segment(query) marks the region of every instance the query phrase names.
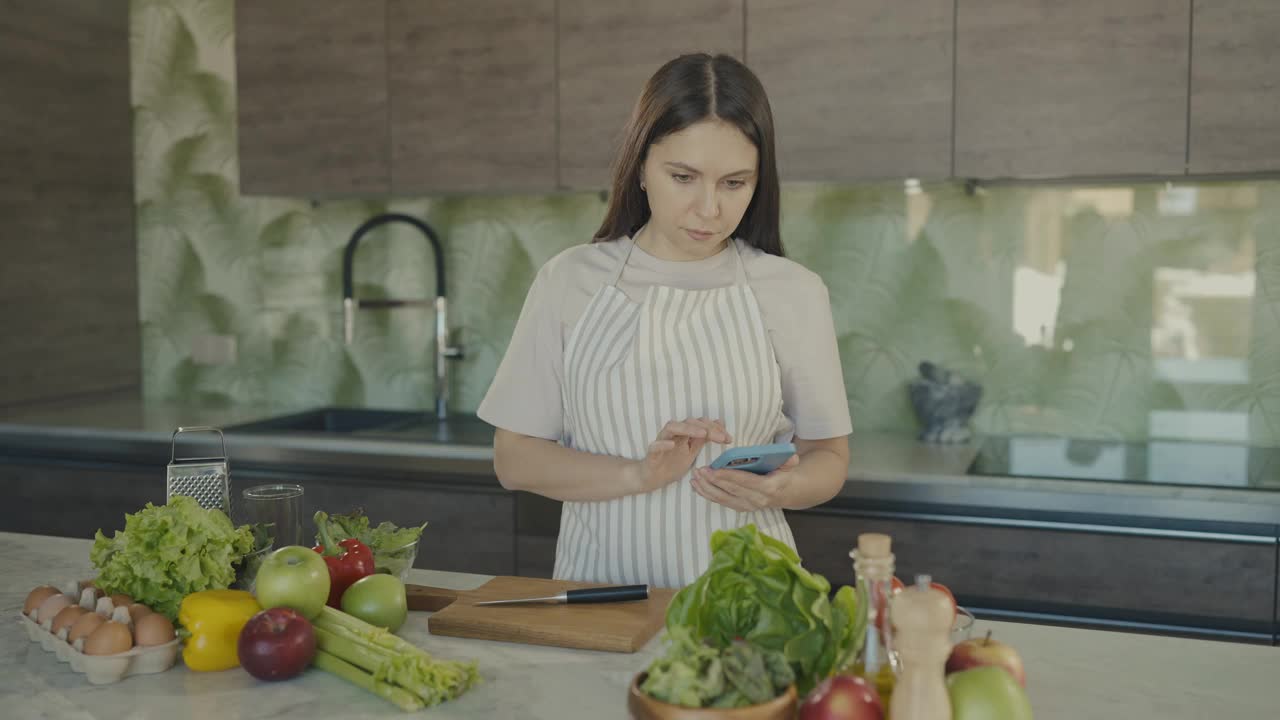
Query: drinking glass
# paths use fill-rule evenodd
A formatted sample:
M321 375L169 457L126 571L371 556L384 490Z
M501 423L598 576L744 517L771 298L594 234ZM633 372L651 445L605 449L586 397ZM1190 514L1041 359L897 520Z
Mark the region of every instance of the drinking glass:
M272 546L276 549L287 546L301 544L302 525L301 527L302 506L304 491L302 486L294 484L269 484L246 488L242 493L243 504L246 521L251 524L268 523L267 534L272 537Z

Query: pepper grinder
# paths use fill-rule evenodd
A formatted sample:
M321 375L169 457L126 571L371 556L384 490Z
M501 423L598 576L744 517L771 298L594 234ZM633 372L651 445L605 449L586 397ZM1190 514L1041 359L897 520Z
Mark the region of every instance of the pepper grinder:
M943 593L930 587L931 578L927 575L918 575L915 584L892 598L890 615L893 619L896 635L895 640L902 668L891 699L888 716L896 720L950 720L952 713L945 681L945 664L950 651L950 636L952 613L950 602Z

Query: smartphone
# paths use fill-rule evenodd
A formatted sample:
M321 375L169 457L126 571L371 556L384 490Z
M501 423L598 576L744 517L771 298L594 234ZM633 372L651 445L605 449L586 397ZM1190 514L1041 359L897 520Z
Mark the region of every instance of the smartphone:
M793 442L732 448L724 452L709 465L714 469L735 469L763 475L777 470L797 451Z

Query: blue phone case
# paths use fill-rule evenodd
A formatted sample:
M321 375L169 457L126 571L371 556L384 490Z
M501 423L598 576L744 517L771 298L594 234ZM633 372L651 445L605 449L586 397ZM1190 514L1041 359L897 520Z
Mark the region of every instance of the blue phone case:
M767 474L781 467L796 451L795 445L791 443L781 443L732 448L726 451L709 465L714 469L734 469L760 474Z

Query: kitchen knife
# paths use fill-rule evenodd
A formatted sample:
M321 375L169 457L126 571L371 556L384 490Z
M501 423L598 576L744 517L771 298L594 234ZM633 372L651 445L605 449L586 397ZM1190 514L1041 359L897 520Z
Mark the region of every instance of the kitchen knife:
M614 586L576 589L568 590L559 594L545 597L495 600L474 603L474 605L495 605L541 603L565 604L617 602L648 599L649 595L649 585L636 585Z

